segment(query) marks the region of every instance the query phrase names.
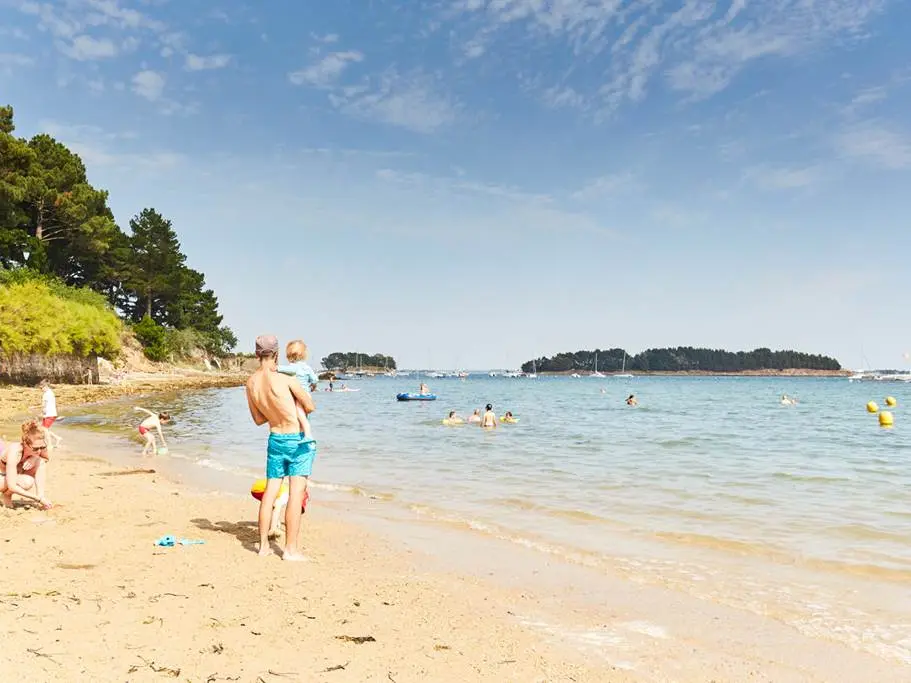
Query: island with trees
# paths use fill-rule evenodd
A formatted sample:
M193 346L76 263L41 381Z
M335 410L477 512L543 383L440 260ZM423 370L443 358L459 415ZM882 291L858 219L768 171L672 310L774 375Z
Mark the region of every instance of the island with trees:
M128 233L118 226L108 205L108 192L90 185L85 165L77 154L45 133L26 139L14 135L13 108L0 106L0 357L27 356L117 357L126 334L140 341L148 359L160 361L192 356L222 357L236 346L236 337L224 323L214 291L206 286L204 274L189 266L172 223L153 208L142 209L129 223Z
M334 352L321 359L322 365L327 371L351 372L355 371L376 372L391 371L397 368L395 358L382 354L368 354L357 352Z
M586 350L560 353L552 357L544 357L528 361L522 365L522 371L558 374L602 372L606 374L624 371L634 373L740 374L840 374L844 372L840 363L831 357L788 350L773 351L766 348L735 352L717 349L686 347L652 348L631 356L622 348Z

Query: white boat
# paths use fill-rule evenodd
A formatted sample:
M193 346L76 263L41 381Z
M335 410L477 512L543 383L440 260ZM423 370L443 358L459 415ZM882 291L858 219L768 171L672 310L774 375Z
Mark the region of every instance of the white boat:
M575 378L581 378L581 376L579 373L575 373L575 372L571 374L570 377Z
M430 378L438 379L446 377L444 373L435 371L431 371L426 373L426 376Z
M487 374L490 378L494 378L499 377L499 373L495 371L491 371Z
M537 379L538 376L536 370L536 361L532 361L533 368L531 373L526 373L524 376L528 379Z
M594 372L589 376L595 378L603 378L606 376L598 371L598 356L596 351L594 361Z
M508 371L503 374L503 377L508 378L519 378L523 376L523 373L519 371Z
M621 373L615 374L611 376L616 378L631 379L634 377L632 374L625 372L626 354L624 350L624 355L623 357Z

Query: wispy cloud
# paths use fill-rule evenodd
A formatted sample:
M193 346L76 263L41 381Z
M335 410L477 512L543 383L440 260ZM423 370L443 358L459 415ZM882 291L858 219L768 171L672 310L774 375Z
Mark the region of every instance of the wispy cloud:
M549 195L529 192L513 186L473 181L460 174L456 177L436 176L419 172L406 172L388 168L376 170L376 178L389 183L406 186L417 187L439 192L446 192L452 194L463 194L482 195L512 202L529 203L548 203L553 200Z
M182 154L167 150L122 151L125 145L136 144L138 136L131 132L107 132L96 126L70 125L52 121L44 121L39 124L40 130L52 136L72 149L90 167L108 167L132 171L162 171L172 169L186 162L186 158ZM111 149L116 145L118 151Z
M133 76L132 81L133 91L138 95L152 102L158 101L162 96L166 80L162 74L152 70L143 70Z
M400 74L396 69L388 69L378 78L367 81L365 85L343 89L330 95L330 102L341 111L353 117L397 126L421 133L430 133L454 123L459 117L461 106L456 100L443 93L437 81L421 71L413 71L407 74Z
M212 70L224 68L229 65L232 59L230 55L224 54L219 54L208 56L202 56L191 53L188 53L185 58L185 68L189 71L193 71Z
M572 194L573 199L584 201L588 200L609 198L631 193L640 189L641 183L634 173L627 171L604 175L592 180L580 189Z
M29 56L16 53L0 53L0 68L8 69L14 67L23 67L32 65L35 61Z
M789 167L760 165L746 169L743 175L744 179L765 190L783 190L808 188L817 184L823 179L825 172L823 167L818 165L811 165L799 167Z
M73 38L72 42L68 43L60 43L60 51L67 56L78 61L90 61L114 57L118 52L117 47L112 40L105 38L97 39L87 35L78 35Z
M556 3L539 0L450 0L445 15L474 27L480 37L521 25L528 29L528 51L552 52L561 45L575 56L601 67L605 77L594 88L586 75L560 86L572 98L554 98L561 90L553 90L542 99L555 101L557 106L578 105L580 97L588 99L590 107L610 110L645 99L655 80L662 80L672 90L691 98L707 97L724 90L747 65L765 59L791 57L821 49L845 40L864 39L869 22L886 6L887 0L681 0L564 0ZM488 42L485 49L492 52L497 44Z
M348 66L353 63L357 63L363 61L363 54L357 51L343 51L328 54L318 62L300 70L289 73L288 77L291 83L298 85L326 86L336 82Z
M907 132L899 130L891 124L874 119L847 126L836 136L835 144L842 156L859 160L880 168L891 170L901 170L911 168L911 137Z

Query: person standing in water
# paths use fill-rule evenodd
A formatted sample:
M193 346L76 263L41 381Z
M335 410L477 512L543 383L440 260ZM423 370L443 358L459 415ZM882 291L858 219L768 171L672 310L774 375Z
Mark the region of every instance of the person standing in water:
M266 474L267 484L261 500L258 518L258 526L260 538L259 556L272 555L269 539L272 511L280 490L283 478L287 477L289 482L289 495L285 511L286 540L281 559L289 561L303 561L307 559L299 550L298 539L302 516L302 505L316 452L313 440L305 438L298 416L298 404L307 416L315 410L312 398L295 377L283 375L277 372L278 339L271 335L264 335L256 338L255 351L260 366L247 381L245 391L251 416L257 426L268 423L270 429L267 447Z
M139 434L145 439L145 444L142 453L143 457L149 454L154 455L157 451L157 446L153 430L156 430L161 440L161 447L166 449L167 447L162 430L162 424L166 424L170 422L170 417L168 413L155 413L147 409L139 407L134 407L134 411L144 412L148 415L140 424L138 427Z
M486 404L485 412L481 420L481 427L488 429L497 429L497 418L493 410L492 404Z

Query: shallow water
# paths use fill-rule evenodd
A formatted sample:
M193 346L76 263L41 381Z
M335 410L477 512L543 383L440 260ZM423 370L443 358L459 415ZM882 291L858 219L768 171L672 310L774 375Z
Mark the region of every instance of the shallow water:
M398 403L394 394L413 388L414 380L368 379L348 383L360 392L317 394L312 424L320 451L313 473L316 485L377 498L388 508L456 529L497 537L563 560L595 567L639 581L669 585L697 596L778 618L811 635L836 639L886 658L911 663L911 462L911 385L849 382L843 379L777 378L496 379L472 377L465 381L435 379L431 388L441 397L434 403ZM241 387L155 397L146 408L171 411L177 422L166 427L172 458L209 470L238 473L245 482L262 475L266 429L253 426ZM139 418L127 401L71 411L68 423L133 438ZM489 433L473 426L443 427L441 421L451 408L466 416L489 401L499 414L511 409L521 421ZM894 429L882 430L863 406L870 399L883 403L886 392L898 398ZM778 403L782 392L800 398L800 405L785 408ZM629 393L636 393L641 405L632 409L623 402Z

